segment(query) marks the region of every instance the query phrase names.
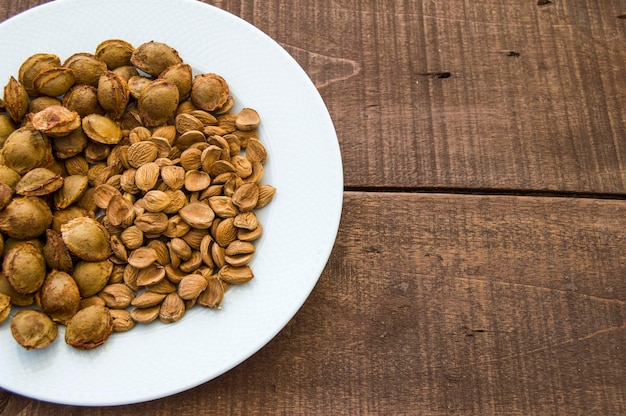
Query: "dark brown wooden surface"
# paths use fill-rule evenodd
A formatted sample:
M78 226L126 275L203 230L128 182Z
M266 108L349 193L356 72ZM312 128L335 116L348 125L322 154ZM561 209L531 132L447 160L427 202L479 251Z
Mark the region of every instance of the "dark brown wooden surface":
M148 403L108 408L82 408L44 403L0 390L0 416L133 415L289 414L564 415L626 415L626 18L626 4L619 0L471 1L225 0L208 2L246 19L274 38L300 63L318 86L337 128L345 170L344 208L336 245L317 286L298 314L280 334L253 357L216 379L188 391ZM45 1L11 0L0 3L0 20Z

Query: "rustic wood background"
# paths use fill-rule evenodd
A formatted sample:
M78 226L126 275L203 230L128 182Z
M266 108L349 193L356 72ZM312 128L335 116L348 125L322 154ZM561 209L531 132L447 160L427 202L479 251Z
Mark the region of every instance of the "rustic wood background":
M109 408L84 408L44 403L0 390L0 416L273 414L497 415L626 415L626 2L615 0L445 0L314 0L206 0L250 22L278 41L306 70L323 96L337 128L345 171L344 209L335 248L315 290L291 323L263 349L236 368L214 380L180 394L147 403ZM0 4L0 21L46 1L36 0L6 0Z

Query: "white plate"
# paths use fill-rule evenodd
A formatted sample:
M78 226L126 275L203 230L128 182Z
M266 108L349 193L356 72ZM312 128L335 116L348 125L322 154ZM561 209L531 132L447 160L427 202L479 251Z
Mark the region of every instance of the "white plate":
M265 230L252 263L255 277L250 283L229 289L221 310L215 311L200 307L193 307L180 322L167 325L158 322L136 327L128 333L114 333L102 347L84 353L64 344L62 327L56 341L44 350L25 351L12 339L7 320L0 327L0 387L33 398L57 403L79 405L114 405L134 403L164 397L196 386L218 376L250 357L276 335L301 307L316 283L327 261L336 237L342 205L343 173L337 137L327 110L318 92L303 70L276 42L250 24L224 11L193 0L58 0L27 11L0 24L0 85L4 85L28 56L38 52L57 53L62 60L77 52L93 52L98 43L108 38L122 38L136 45L152 40L168 43L198 72L215 72L226 78L237 101L237 110L245 106L257 109L263 118L259 136L269 151L264 182L277 187L273 203L257 212Z

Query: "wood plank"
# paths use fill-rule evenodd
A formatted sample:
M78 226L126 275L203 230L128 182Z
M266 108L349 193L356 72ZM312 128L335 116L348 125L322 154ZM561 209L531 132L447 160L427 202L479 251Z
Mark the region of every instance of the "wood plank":
M537 0L498 2L451 0L446 2L414 1L357 2L353 0L276 0L265 2L238 0L216 0L207 2L236 14L268 33L290 52L315 81L333 116L343 152L346 185L351 188L386 187L543 191L626 194L626 121L622 110L626 105L626 54L622 53L626 38L626 19L617 18L624 12L621 0L574 2L553 1L539 6ZM9 1L0 6L0 18L45 1L33 0L26 2Z
M250 414L494 414L523 415L622 414L626 412L626 363L623 356L626 343L626 234L626 202L609 200L421 194L349 193L345 195L345 206L336 245L320 281L299 313L279 335L253 357L217 379L175 396L138 405L110 408L74 408L41 403L13 396L0 398L0 416L9 416L9 409L17 409L22 416L173 414L181 415L240 414L246 408Z
M223 0L214 3L247 19L279 41L301 64L317 84L335 121L346 167L346 185L350 187L403 187L541 190L612 193L624 193L626 185L626 125L622 109L626 104L626 55L622 52L626 37L626 20L617 18L624 10L620 0L577 2L554 1L544 5L532 0L520 2L414 1L359 2L348 0L255 2L252 7L243 2Z

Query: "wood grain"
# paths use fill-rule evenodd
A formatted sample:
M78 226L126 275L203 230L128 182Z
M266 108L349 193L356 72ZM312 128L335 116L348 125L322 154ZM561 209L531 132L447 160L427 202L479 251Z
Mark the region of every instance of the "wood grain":
M626 341L626 256L625 250L626 204L621 202L563 198L347 193L338 240L326 269L311 296L290 324L260 352L228 373L195 389L153 402L115 408L73 408L46 404L10 396L2 416L11 414L5 409L26 407L22 415L99 415L173 414L180 415L239 414L245 410L250 414L475 414L539 415L620 414L626 410L626 363L623 358Z

